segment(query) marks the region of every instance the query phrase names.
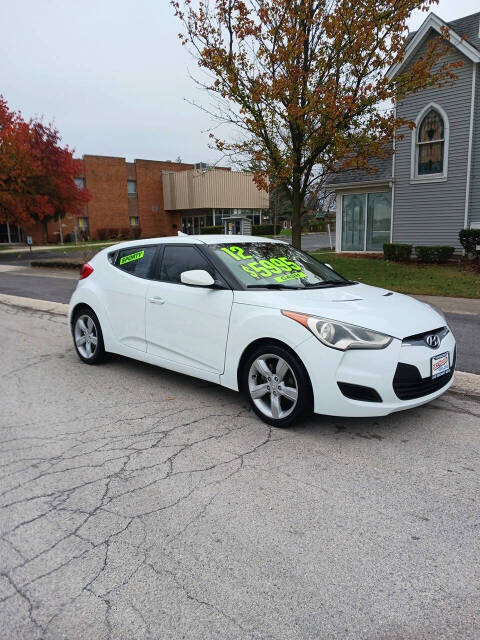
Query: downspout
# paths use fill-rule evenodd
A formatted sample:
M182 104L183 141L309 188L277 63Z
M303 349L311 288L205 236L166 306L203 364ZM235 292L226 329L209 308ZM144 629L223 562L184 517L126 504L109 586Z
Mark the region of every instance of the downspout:
M390 239L390 243L393 243L393 233L394 211L395 187L395 166L396 144L396 137L395 139L396 130L394 130L393 141L392 167L391 195L391 222ZM396 120L397 114L397 104L395 99L394 106L394 117Z
M473 69L472 74L472 87L471 100L470 117L469 140L467 162L466 190L465 199L464 228L467 229L468 227L470 196L471 169L472 161L472 151L473 143L474 125L475 103L476 82L477 70L477 63L473 61L472 65Z

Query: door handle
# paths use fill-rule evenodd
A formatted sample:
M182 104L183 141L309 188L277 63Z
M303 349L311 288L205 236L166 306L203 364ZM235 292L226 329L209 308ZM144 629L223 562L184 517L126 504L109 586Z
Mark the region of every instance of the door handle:
M164 304L165 302L166 301L162 298L158 296L153 296L155 297L148 298L148 301L153 304Z

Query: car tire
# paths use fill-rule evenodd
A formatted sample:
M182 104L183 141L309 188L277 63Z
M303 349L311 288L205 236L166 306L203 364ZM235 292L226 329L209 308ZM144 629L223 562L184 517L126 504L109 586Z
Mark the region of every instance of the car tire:
M313 404L313 396L310 380L306 370L300 359L287 349L275 343L262 345L251 352L244 363L241 375L242 388L247 393L252 410L266 423L272 426L282 428L290 427L306 417L312 412Z
M106 357L102 332L99 320L93 310L87 307L83 307L76 311L73 319L72 328L72 333L75 349L79 357L84 363L92 365L98 364L104 361Z

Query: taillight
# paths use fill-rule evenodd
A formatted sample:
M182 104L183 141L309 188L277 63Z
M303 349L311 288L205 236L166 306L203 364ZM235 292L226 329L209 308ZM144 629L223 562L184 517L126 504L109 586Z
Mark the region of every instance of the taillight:
M84 264L83 264L80 270L80 280L86 278L94 272L94 270L92 266L87 263L86 263Z

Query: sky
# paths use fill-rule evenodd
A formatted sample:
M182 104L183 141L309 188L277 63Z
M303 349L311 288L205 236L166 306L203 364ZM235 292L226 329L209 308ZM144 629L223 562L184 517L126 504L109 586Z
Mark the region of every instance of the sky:
M76 149L76 155L91 154L121 156L130 161L136 158L174 161L179 155L184 162L214 162L221 159L216 151L209 149L208 133L212 123L208 116L187 101L206 104L208 99L195 85L190 75L196 75L196 64L178 38L180 27L167 0L82 0L10 0L0 3L0 21L2 36L0 40L0 91L13 109L22 111L24 117L39 116L59 129L64 143ZM449 21L479 11L479 0L441 0L433 9L441 18ZM426 17L425 13L415 12L410 19L410 30L416 30Z

